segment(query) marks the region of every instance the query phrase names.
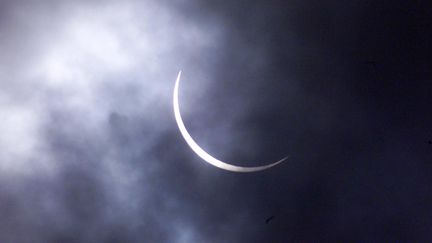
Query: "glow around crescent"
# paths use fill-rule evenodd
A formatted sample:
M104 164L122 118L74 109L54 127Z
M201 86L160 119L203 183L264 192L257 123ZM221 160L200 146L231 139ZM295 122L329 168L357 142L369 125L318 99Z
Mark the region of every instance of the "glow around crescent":
M286 157L276 162L262 166L250 167L245 167L232 165L228 163L221 161L215 158L202 149L195 141L188 132L181 117L178 99L178 92L180 79L181 75L181 70L177 77L174 89L173 100L174 113L177 124L182 135L185 140L192 150L200 157L205 161L212 165L225 170L235 172L253 172L265 170L278 164L286 160Z

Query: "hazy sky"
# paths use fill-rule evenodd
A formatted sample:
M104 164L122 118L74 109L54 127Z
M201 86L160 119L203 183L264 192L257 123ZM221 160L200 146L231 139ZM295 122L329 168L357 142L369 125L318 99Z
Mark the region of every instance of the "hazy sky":
M59 242L333 242L431 241L432 237L432 119L430 108L432 93L431 76L431 18L426 1L248 1L149 0L103 1L0 1L0 242L38 243ZM202 147L217 158L244 166L263 165L289 155L289 160L262 173L241 174L223 171L204 162L190 150L177 128L172 107L172 94L178 70L183 71L180 92L180 104L184 121L191 134Z

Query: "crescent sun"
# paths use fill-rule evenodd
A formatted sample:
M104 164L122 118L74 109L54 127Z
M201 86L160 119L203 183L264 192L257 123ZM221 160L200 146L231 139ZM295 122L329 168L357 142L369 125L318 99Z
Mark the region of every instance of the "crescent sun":
M285 161L288 158L286 157L276 162L261 166L251 167L236 166L219 160L214 157L201 148L190 135L185 126L181 116L180 111L178 99L178 92L180 79L181 75L181 70L178 74L175 85L173 95L173 105L175 118L179 129L183 137L191 149L202 159L208 163L219 168L229 171L236 172L253 172L265 170Z

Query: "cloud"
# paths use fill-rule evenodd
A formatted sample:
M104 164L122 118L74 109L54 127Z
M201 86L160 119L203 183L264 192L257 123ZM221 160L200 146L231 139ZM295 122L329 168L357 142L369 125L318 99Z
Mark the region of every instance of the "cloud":
M144 239L157 242L178 242L205 241L210 238L223 240L237 238L231 228L243 225L238 219L247 211L238 209L229 218L221 217L224 226L216 223L213 229L205 226L209 218L218 216L207 211L219 204L228 206L228 201L212 202L217 192L202 192L203 184L209 183L210 167L186 162L185 149L179 149L180 138L177 133L172 115L171 95L175 77L180 68L185 68L189 82L184 91L185 115L189 114L200 105L186 95L196 92L199 96L207 93L213 80L209 74L215 71L213 64L217 62L225 34L224 23L214 18L198 22L167 3L150 1L142 2L126 1L122 2L69 2L37 5L20 2L8 5L7 23L1 26L7 37L2 40L4 54L1 58L1 116L0 131L3 135L0 140L1 150L1 174L6 186L2 191L2 211L11 211L2 222L1 241L28 242L101 242L118 241L139 242ZM224 184L213 185L214 189L227 192ZM227 126L237 118L232 117L222 122ZM7 202L14 206L7 210Z

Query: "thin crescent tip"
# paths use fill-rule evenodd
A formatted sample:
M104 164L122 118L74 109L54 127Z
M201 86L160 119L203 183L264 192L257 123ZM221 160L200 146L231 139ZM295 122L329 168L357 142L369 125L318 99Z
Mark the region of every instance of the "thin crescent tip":
M278 161L273 165L275 165L279 164L287 160L289 156L287 156Z
M178 73L178 75L176 81L177 84L176 85L180 82L181 75L182 71L180 70Z
M285 157L274 163L269 167L271 167L275 166L285 161L290 157L288 156Z

